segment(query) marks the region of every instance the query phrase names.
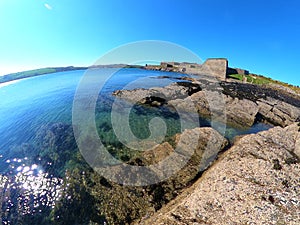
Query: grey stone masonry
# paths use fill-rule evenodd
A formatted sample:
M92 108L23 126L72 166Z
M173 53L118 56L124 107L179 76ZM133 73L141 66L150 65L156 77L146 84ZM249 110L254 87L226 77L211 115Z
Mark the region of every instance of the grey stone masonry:
M162 70L170 71L181 72L189 74L202 75L212 76L217 78L221 80L225 80L226 78L228 67L228 60L224 58L211 58L206 60L203 64L192 63L182 62L184 63L172 62L162 62L160 66Z

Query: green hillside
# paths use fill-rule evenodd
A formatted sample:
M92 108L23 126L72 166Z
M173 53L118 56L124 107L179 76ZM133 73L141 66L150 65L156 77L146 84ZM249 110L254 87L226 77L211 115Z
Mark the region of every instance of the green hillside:
M246 79L248 83L256 84L261 85L275 84L278 85L289 88L290 89L298 93L300 93L300 89L299 86L295 86L279 81L271 79L272 78L265 77L261 75L249 74L250 75L236 74L230 74L232 75L228 75L228 77L242 81Z
M68 67L58 67L48 68L44 68L33 70L26 71L22 72L14 73L6 75L0 77L0 83L8 82L9 81L21 79L30 77L53 73L67 71L76 70L80 70L87 69L87 67L75 67L72 66Z

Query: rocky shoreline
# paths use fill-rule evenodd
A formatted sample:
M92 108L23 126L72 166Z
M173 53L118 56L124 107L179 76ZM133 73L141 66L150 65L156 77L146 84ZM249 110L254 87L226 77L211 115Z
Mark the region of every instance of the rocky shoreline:
M212 79L183 77L177 77L169 86L149 89L119 90L113 93L119 101L113 101L121 107L136 104L139 109L137 116L148 113L150 109L161 110L162 114L170 114L182 113L182 119L194 122L189 115L196 115L197 120L203 117L210 121L215 121L238 127L249 127L261 121L273 124L274 128L255 134L239 136L232 140L228 138L214 126L201 126L195 125L167 136L150 150L144 151L134 151L108 138L104 144L110 153L131 167L127 168L110 166L111 176L102 176L97 172L99 168L88 165L77 147L72 127L68 124L58 123L44 125L37 130L34 144L24 144L6 152L7 157L12 158L15 152L33 162L38 159L46 174L59 178L60 196L51 210L42 205L31 210L46 210L40 215L29 214L14 218L13 210L6 212L6 216L14 223L31 224L82 224L86 225L109 224L274 224L300 224L299 178L300 152L300 128L299 117L300 99L297 94L272 87L232 82L216 82ZM125 183L131 184L138 180L160 180L149 185L127 185L113 181L122 178ZM105 120L98 124L102 131L108 133L113 131L112 125ZM185 163L170 176L168 172L174 169L176 163L186 159ZM149 167L171 157L170 161L159 168ZM146 175L137 172L137 167L147 167ZM7 185L16 178L2 177ZM18 186L14 193L24 193L22 186ZM7 200L16 196L5 191ZM149 145L148 141L136 143L140 149L142 144ZM94 144L92 139L87 139L89 146ZM14 205L22 204L16 198ZM103 100L104 105L112 103ZM9 174L9 164L5 171ZM8 202L3 207L11 207ZM156 79L169 79L165 76ZM156 116L161 114L150 114Z
M186 80L176 82L162 88L161 87L148 89L118 90L113 93L116 97L121 98L140 104L148 105L156 107L164 106L171 106L186 111L198 113L202 117L209 117L234 126L241 127L250 127L256 122L261 121L268 122L274 125L278 125L284 127L295 122L300 122L300 100L299 95L286 92L280 89L276 89L269 87L243 83L220 81L222 82L214 82L207 80L195 79L191 82Z
M299 178L300 170L299 162L300 150L300 125L296 123L285 128L277 127L271 129L257 134L247 135L236 141L234 145L215 162L213 166L206 171L201 178L177 198L150 217L142 219L135 224L253 224L300 224L300 198L299 194L300 188L300 182Z
M299 178L300 170L300 98L297 94L272 87L234 82L216 82L205 79L184 79L178 78L178 82L173 83L165 87L146 89L120 90L112 93L118 98L149 107L169 107L179 110L196 113L200 116L219 121L235 127L249 127L258 122L265 122L274 125L272 129L255 134L236 137L232 146L223 143L218 158L201 177L201 171L205 170L212 162L206 162L205 167L199 166L199 155L197 163L189 163L187 167L177 174L176 183L181 187L178 193L163 204L161 210L145 212L142 218L135 220L134 224L288 224L300 224L300 218ZM172 148L165 143L158 146L159 151L147 153L138 157L143 163L149 164L159 161L173 152ZM186 130L182 135L199 130L201 140L206 128L198 128L191 130ZM209 127L214 137L218 136L213 129ZM164 188L164 194L169 192ZM194 136L189 134L190 139Z

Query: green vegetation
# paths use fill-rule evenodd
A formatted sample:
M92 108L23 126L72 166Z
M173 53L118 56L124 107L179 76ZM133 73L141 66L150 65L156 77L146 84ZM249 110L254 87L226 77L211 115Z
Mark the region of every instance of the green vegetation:
M136 68L140 69L144 68L144 66L138 65L127 65L122 68Z
M30 77L53 73L67 71L75 70L88 69L85 67L75 67L72 66L68 67L64 67L46 68L38 69L15 73L10 74L0 77L0 83L8 82L9 81L21 79Z
M299 86L295 86L279 81L271 79L272 78L265 77L261 75L256 75L252 74L248 75L238 74L230 74L232 75L227 75L231 78L236 79L241 81L245 80L249 83L261 85L265 85L272 84L280 85L284 87L286 87L298 93L300 93L300 89Z
M60 67L44 68L33 70L26 71L22 72L14 73L2 76L2 78L0 75L0 83L8 82L14 80L37 76L41 75L54 73L66 71L79 70L84 70L90 68L137 68L143 68L143 66L135 65L115 64L111 65L101 65L89 67L75 67L71 66L67 67Z
M237 79L241 81L245 80L250 83L257 84L266 84L271 83L271 79L270 78L260 77L252 75L233 74L228 76L231 78L236 79Z

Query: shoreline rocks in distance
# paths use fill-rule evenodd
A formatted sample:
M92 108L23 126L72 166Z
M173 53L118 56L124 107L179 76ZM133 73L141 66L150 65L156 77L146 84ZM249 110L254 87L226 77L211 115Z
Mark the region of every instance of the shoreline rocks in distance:
M161 87L146 89L122 90L115 91L112 95L136 103L159 107L163 105L168 106L172 106L179 109L189 111L196 112L203 117L212 117L215 113L221 122L225 119L222 115L226 114L226 120L227 124L237 127L251 127L255 122L261 121L284 127L295 122L300 122L300 98L296 95L282 91L275 90L271 88L250 84L246 84L231 82L227 82L223 81L217 84L213 82L204 79L198 79L191 82L187 81L183 82L175 82L165 87ZM159 102L153 100L159 98Z

